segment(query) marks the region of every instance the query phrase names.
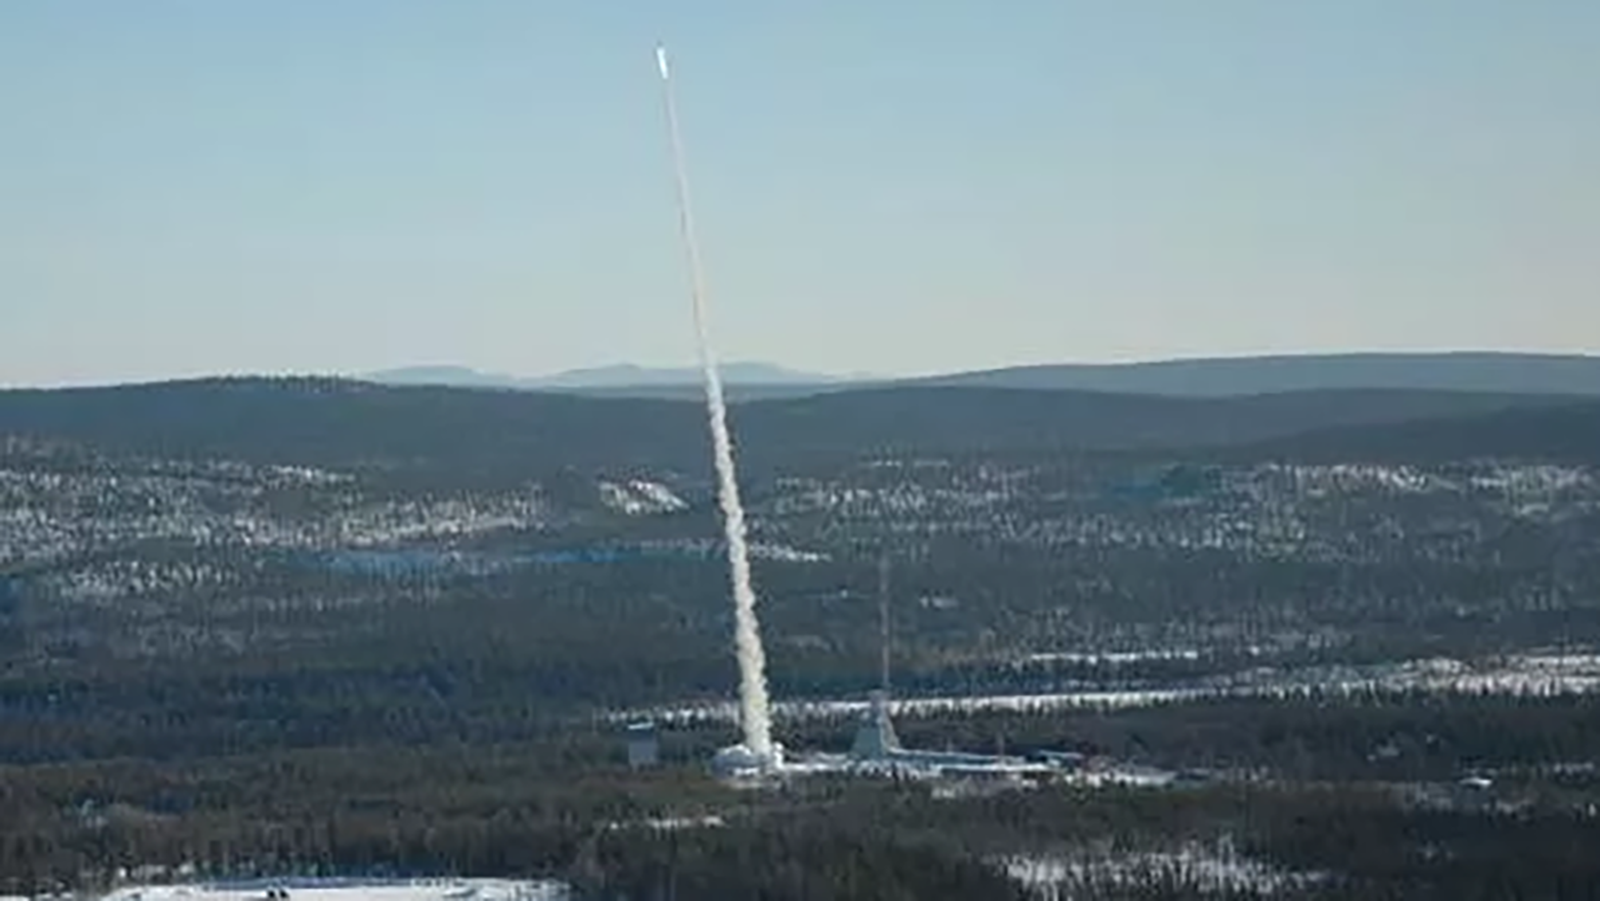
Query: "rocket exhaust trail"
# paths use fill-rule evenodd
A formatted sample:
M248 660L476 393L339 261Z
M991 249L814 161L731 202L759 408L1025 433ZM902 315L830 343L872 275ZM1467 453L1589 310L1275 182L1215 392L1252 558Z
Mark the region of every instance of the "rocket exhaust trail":
M735 610L735 643L740 672L740 710L745 748L762 759L770 759L773 752L763 646L761 642L749 562L745 519L737 482L722 385L710 340L704 275L694 229L687 172L665 48L657 46L656 54L676 176L680 231L689 272L699 356L703 374L720 504L723 516Z

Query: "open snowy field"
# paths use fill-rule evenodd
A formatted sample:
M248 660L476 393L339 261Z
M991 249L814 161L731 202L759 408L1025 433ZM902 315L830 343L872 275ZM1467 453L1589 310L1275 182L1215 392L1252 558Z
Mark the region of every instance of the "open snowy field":
M402 881L303 879L290 879L125 887L102 897L102 901L433 901L565 901L569 896L568 888L559 882L479 879L406 880Z
M1036 712L1069 709L1115 709L1227 697L1286 697L1320 692L1334 694L1378 693L1499 694L1518 696L1546 696L1600 693L1600 654L1536 653L1473 661L1437 658L1358 666L1328 666L1281 669L1265 667L1253 671L1206 678L1182 685L1123 690L1089 690L1034 694L900 698L890 702L894 714L918 716L985 710ZM737 705L731 702L709 702L631 711L618 715L619 719L652 718L665 723L732 721L738 717ZM779 717L794 721L857 715L868 709L866 701L841 699L779 701L772 706Z

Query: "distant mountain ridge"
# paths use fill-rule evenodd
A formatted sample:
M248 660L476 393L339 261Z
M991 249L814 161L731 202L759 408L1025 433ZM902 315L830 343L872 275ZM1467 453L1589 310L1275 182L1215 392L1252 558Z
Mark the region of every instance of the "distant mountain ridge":
M1431 353L1359 353L1180 359L1116 364L1045 364L897 379L811 373L760 362L724 363L721 372L736 402L895 386L1002 388L1208 398L1305 391L1396 390L1600 397L1600 356L1471 351ZM564 372L544 377L519 377L486 373L463 367L413 367L370 374L365 379L384 384L536 390L629 397L688 399L698 396L700 379L698 368L650 368L625 364Z
M1192 397L1220 397L1279 392L1361 390L1408 390L1587 396L1600 396L1600 356L1472 351L1431 353L1362 353L1179 359L1119 364L1062 364L1015 367L904 380L916 384L1088 391Z
M625 363L605 366L569 370L550 375L526 377L484 372L463 366L419 366L384 370L363 376L364 380L391 385L420 385L541 390L604 391L618 389L646 389L656 387L699 387L702 377L699 367L646 367ZM725 382L738 385L771 386L803 385L818 386L847 382L845 378L790 369L770 363L737 361L721 364L719 370Z

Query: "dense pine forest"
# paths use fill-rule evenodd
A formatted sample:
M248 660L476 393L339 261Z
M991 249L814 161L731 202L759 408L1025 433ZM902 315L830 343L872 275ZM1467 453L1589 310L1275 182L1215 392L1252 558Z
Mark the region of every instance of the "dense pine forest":
M1600 638L1600 407L1567 397L1362 389L1205 399L923 385L754 400L734 407L778 730L789 747L843 750L856 720L835 703L859 699L878 682L878 561L889 559L895 693L913 702L896 720L908 745L1018 754L1057 749L1180 773L1165 787L952 784L819 778L759 792L714 782L704 762L735 733L714 711L734 693L730 608L701 411L694 401L380 386L334 380L231 380L61 392L0 392L0 895L100 890L122 881L322 872L554 876L593 898L1589 897L1600 888L1600 713L1595 645ZM629 770L620 725L643 714L661 716L662 765Z

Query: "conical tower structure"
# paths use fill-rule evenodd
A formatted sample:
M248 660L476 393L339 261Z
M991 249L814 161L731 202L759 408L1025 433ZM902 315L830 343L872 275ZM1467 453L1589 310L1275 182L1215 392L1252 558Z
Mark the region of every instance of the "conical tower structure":
M902 749L891 720L887 693L875 690L871 695L868 712L857 732L849 755L858 759L873 760L886 759Z

